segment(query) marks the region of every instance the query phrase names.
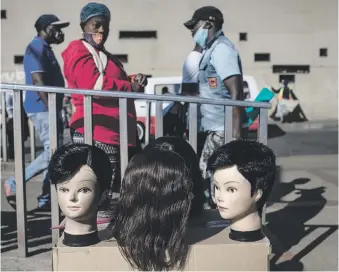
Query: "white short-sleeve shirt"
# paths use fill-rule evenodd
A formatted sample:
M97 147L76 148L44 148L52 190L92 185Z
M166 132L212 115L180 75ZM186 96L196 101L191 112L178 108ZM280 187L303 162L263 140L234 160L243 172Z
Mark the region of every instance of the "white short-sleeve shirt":
M199 64L202 56L202 53L196 51L192 51L187 57L184 63L183 67L183 71L182 75L183 75L182 83L198 83L199 68Z

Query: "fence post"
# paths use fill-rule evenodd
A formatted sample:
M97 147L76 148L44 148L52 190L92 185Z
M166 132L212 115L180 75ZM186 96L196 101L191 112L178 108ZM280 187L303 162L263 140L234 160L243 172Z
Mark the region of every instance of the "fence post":
M155 114L156 120L156 125L155 138L158 138L163 136L163 114L162 101L156 101L156 110Z
M145 145L148 145L150 140L150 134L151 118L151 105L152 105L150 101L145 101L146 105L146 112L145 129Z
M266 145L267 145L268 129L268 109L264 108L260 108L259 121L258 141ZM266 221L266 203L263 207L262 212L262 223L264 226L267 222Z
M3 91L1 91L1 121L2 127L1 131L2 135L2 157L3 161L7 162L8 161L7 144L7 131L6 112L6 96L5 98L6 93Z
M84 132L85 130L84 137L84 142L89 145L92 145L93 143L93 132L92 113L92 96L86 95L85 94L84 101Z
M268 124L268 109L264 108L260 108L259 121L259 122L258 141L266 145L267 144Z
M50 148L50 155L51 157L58 147L58 128L57 124L58 120L56 105L56 93L49 93L48 96L49 119L49 126ZM52 222L52 226L58 226L60 222L59 217L59 207L57 199L57 194L55 186L51 184L51 189L50 187L51 195L51 204ZM57 243L60 234L59 229L52 229L52 243L53 245Z
M232 106L225 106L224 129L224 142L225 144L230 142L233 138L233 110Z
M127 166L128 162L128 130L127 119L128 121L127 114L127 98L120 98L119 101L119 114L120 134L120 153L121 173L121 179L123 178L125 170Z
M31 120L29 118L28 120L29 129L30 145L31 161L33 161L34 160L36 156L35 147L35 129L33 124Z
M197 104L195 103L190 103L189 106L189 113L188 117L189 121L189 142L192 147L197 154L197 133L198 129L197 124Z
M19 257L27 257L28 252L27 237L27 233L26 202L26 191L25 168L25 161L24 152L22 124L23 125L22 119L23 115L22 90L14 90L13 96L14 114L14 140L15 162L15 169L16 191L16 205L17 227L18 245Z

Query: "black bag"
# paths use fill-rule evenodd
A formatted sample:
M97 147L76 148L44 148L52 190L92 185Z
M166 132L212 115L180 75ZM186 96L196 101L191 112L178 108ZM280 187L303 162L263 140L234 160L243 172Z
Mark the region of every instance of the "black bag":
M174 103L170 109L165 115L163 119L163 135L166 136L170 136L183 137L184 131L185 133L184 112L184 106L179 102L174 102Z

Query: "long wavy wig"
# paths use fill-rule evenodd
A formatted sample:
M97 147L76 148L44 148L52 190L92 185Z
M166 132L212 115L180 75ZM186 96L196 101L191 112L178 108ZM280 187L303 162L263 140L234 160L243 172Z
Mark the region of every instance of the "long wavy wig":
M182 138L176 137L159 137L148 144L145 148L145 150L152 148L157 148L165 150L169 150L179 154L183 158L192 178L193 184L193 193L194 197L192 201L191 214L193 216L199 216L203 209L204 199L205 201L204 192L204 186L201 172L199 166L197 155L192 147L187 141Z
M193 196L192 189L192 178L183 158L173 151L155 148L149 148L134 156L129 163L124 176L122 184L121 197L118 209L118 214L113 229L113 233L118 243L121 253L133 268L144 271L155 270L159 271L164 270L179 269L184 266L188 252L184 242L188 219L191 208Z

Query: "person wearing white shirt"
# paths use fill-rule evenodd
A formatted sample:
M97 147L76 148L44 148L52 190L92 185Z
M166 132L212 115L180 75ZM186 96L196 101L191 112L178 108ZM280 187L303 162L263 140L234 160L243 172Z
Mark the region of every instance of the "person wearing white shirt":
M201 46L196 43L193 50L186 58L183 66L182 77L182 84L181 95L195 96L199 95L199 82L198 78L199 72L199 66L201 59L203 55L203 50ZM184 106L187 117L186 122L186 129L188 130L189 121L188 112L188 103L184 105ZM200 116L198 111L198 133L200 130Z
M204 52L200 45L196 44L193 50L186 58L183 66L182 77L183 75L182 82L182 90L181 94L191 96L199 96L199 65ZM207 134L201 130L201 116L199 108L198 109L197 124L198 128L197 135L197 154L199 161L201 154ZM185 103L184 109L187 115L186 124L186 128L187 132L186 136L189 137L189 130L188 132L189 122L188 109L189 103ZM208 203L204 203L205 208L208 208ZM200 105L197 106L200 107Z
M202 55L202 48L197 44L196 43L195 47L191 53L190 51L190 53L185 60L183 67L183 73L182 71L183 76L182 83L198 83L199 65Z
M202 56L202 48L197 44L196 44L193 50L186 58L183 66L182 77L181 95L189 95L194 96L199 94L198 89L199 85L198 84L199 64ZM163 113L164 117L174 105L176 103L172 102L164 109ZM169 94L168 92L168 88L164 87L162 91L163 95Z
M198 81L199 69L199 65L202 55L202 49L197 43L192 51L185 60L183 67L182 78L181 95L186 95L193 96L200 95L198 90L199 86ZM163 111L163 116L166 116L177 103L172 101ZM163 95L169 94L168 92L168 88L164 87L162 91ZM184 112L187 112L188 104L184 104ZM186 120L186 128L188 131L188 120ZM200 122L200 118L198 115L198 129Z

